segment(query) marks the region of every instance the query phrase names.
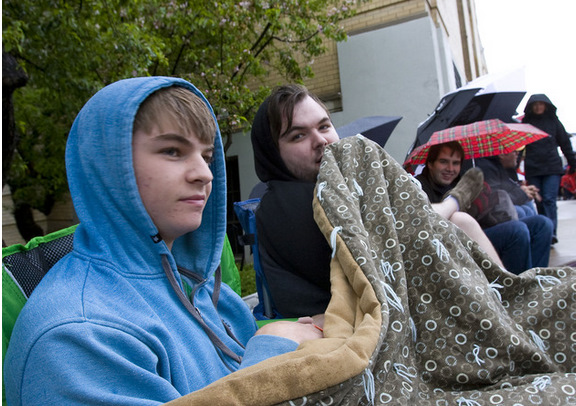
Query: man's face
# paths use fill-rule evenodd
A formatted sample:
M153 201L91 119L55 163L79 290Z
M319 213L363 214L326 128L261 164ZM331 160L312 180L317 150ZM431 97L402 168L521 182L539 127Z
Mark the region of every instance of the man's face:
M162 237L170 248L176 238L199 227L202 220L202 213L211 191L213 176L209 167L213 154L213 145L201 143L193 131L183 133L168 120L160 120L150 132L134 131L132 144L133 150L133 163L139 192L144 205Z
M315 182L317 177L325 146L339 140L338 134L332 124L328 114L321 105L308 96L295 106L293 114L292 128L287 128L287 124L284 118L279 142L279 149L281 157L289 171L300 180Z
M443 186L448 186L453 182L460 173L462 158L458 152L452 151L447 147L443 147L440 152L437 158L434 162L428 164L428 168L434 182Z
M503 154L499 155L499 158L501 163L504 168L513 168L516 166L517 156L518 158L518 153L517 151L513 151L513 152L507 154Z

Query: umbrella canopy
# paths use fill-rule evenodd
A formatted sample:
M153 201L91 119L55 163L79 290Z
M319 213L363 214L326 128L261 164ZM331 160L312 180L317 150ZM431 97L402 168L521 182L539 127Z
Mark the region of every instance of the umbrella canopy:
M403 118L399 116L370 116L366 117L363 117L336 129L340 139L360 134L376 142L383 147L389 138L398 123Z
M526 92L518 91L487 93L480 88L464 88L444 96L432 114L422 123L418 127L416 139L414 143L414 148L426 143L434 132L446 129L454 126L467 124L482 120L497 119L510 123L516 122L512 117L517 114L516 108L522 100Z
M498 119L480 121L465 125L452 127L445 130L438 131L433 134L428 142L414 150L406 161L404 165L413 165L424 164L431 146L454 141L459 142L463 148L465 153L464 160L510 153L523 146L549 136L547 133L529 124L511 123L505 123Z
M497 73L483 75L475 79L451 93L446 94L432 113L424 122L419 125L413 149L426 143L434 132L458 125L463 125L483 120L498 119L510 123L517 122L513 117L517 114L516 109L526 93L525 76L525 68L516 68L511 70Z

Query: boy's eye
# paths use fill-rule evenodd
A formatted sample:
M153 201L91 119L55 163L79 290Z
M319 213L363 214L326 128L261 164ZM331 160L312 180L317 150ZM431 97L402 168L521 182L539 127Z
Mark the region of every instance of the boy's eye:
M172 157L176 157L179 156L180 153L178 149L173 147L169 147L162 150L161 151L162 154L167 155Z
M214 158L212 154L208 155L204 155L204 159L207 164L211 164L214 160Z

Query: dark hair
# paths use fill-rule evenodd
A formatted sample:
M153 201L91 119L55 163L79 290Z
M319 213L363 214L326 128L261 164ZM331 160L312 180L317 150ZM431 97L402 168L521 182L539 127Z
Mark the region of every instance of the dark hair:
M281 135L282 125L284 117L287 122L287 128L292 127L293 112L296 105L308 96L322 106L329 116L329 111L321 100L316 95L312 93L304 86L297 84L290 84L281 86L275 88L268 99L268 108L267 112L270 125L271 136L275 144L278 145L278 141Z
M455 152L459 154L461 158L460 162L462 163L464 159L465 154L463 149L460 143L456 141L450 141L450 142L439 144L434 145L430 147L426 160L426 165L433 163L437 160L439 155L441 151L444 147L448 148L452 154Z

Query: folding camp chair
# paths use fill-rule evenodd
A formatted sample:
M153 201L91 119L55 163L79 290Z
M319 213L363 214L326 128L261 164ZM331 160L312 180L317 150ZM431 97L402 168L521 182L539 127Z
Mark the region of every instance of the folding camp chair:
M35 288L48 271L63 257L73 249L73 234L77 226L75 225L44 236L34 238L25 245L18 244L2 248L2 362L5 355L15 322L21 310ZM5 396L3 390L3 404L5 404Z
M234 203L234 210L240 222L245 234L239 237L239 243L243 246L250 246L253 257L253 263L256 279L256 285L259 302L257 306L253 309L253 313L257 320L278 319L283 318L275 308L264 273L261 266L258 243L255 214L260 202L260 197Z

